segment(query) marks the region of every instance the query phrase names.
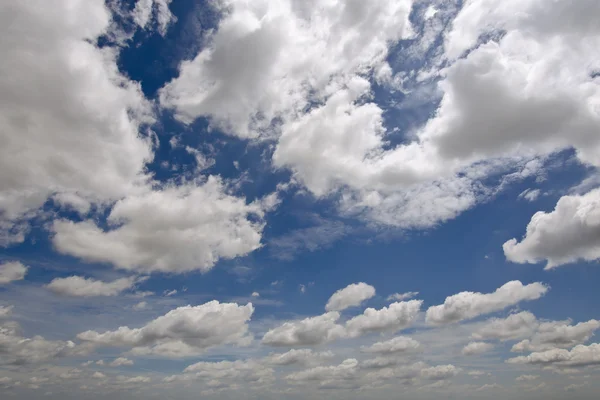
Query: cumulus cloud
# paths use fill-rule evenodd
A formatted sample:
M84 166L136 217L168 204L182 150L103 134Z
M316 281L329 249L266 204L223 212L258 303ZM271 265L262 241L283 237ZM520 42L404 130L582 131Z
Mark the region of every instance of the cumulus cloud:
M450 364L446 365L442 365L421 369L421 376L426 379L433 380L442 380L454 377L458 375L462 370L462 369Z
M264 365L254 360L238 360L234 361L206 362L199 362L191 365L185 368L184 373L191 374L196 379L208 380L214 382L216 380L228 382L242 381L245 382L266 382L272 380L273 376L273 369Z
M47 286L48 289L57 294L67 296L84 297L107 296L116 296L125 291L131 289L144 278L131 277L118 279L111 282L105 282L89 278L85 278L78 276L72 276L67 278L54 278Z
M109 366L114 367L126 366L130 366L134 365L134 362L133 361L123 357L118 357L120 358L117 358L108 364Z
M286 322L282 325L267 332L262 339L263 344L274 346L309 346L321 344L335 340L344 337L346 334L344 327L336 322L341 318L339 312L332 311L322 315L292 322Z
M307 365L318 364L325 360L333 357L334 355L331 351L319 352L315 352L310 349L293 349L285 353L271 354L264 360L269 364L282 366L297 365Z
M426 319L428 323L439 325L452 323L475 318L481 315L487 314L498 311L527 300L535 300L540 298L548 291L548 287L538 282L527 285L523 285L520 281L511 281L496 290L495 292L486 294L470 292L463 292L447 297L444 304L430 307L426 313Z
M21 337L19 324L12 322L7 322L0 325L0 364L9 365L41 364L70 354L75 349L75 344L70 341L53 341L47 340L40 336L36 336L32 338Z
M9 283L15 281L23 280L28 271L29 267L26 266L19 262L6 262L1 264L0 265L0 285L4 285Z
M175 358L193 356L199 354L212 347L228 344L233 345L246 345L251 339L248 335L248 323L253 313L254 309L251 303L243 306L233 303L220 303L215 300L202 305L179 307L139 328L131 328L123 326L116 330L99 333L95 331L87 331L77 335L77 339L96 345L110 347L130 347L132 354L143 355L151 354Z
M516 352L537 352L559 348L570 348L584 343L590 340L596 330L600 329L600 321L595 320L591 320L586 322L582 322L575 325L570 325L570 321L553 321L541 323L531 338L522 341L516 344L512 347L511 351Z
M420 343L414 339L402 336L400 336L389 340L381 342L377 342L370 346L366 347L365 346L361 347L361 351L369 353L379 353L384 354L397 353L401 353L413 351L419 349Z
M91 221L73 222L65 220L55 221L52 227L54 233L53 244L58 251L95 262L108 262L121 269L145 272L159 271L180 273L195 270L205 272L211 269L219 259L229 259L244 255L260 247L261 235L264 225L263 219L265 205L259 201L249 204L243 199L227 194L225 186L219 178L210 176L205 183L197 185L184 185L127 197L117 202L108 216L109 230L104 230Z
M579 261L594 261L600 259L600 247L599 243L600 235L600 189L595 189L583 195L574 195L564 196L560 199L552 212L539 212L533 215L527 227L525 236L520 242L516 239L511 239L503 245L504 253L509 261L520 263L535 263L547 261L545 269L550 269Z
M462 350L462 354L468 356L475 355L479 355L484 353L487 352L493 348L494 348L494 345L490 343L482 342L469 342Z
M14 307L15 306L9 305L11 306L0 306L0 318L4 318L10 316Z
M553 349L541 352L534 352L529 355L512 358L507 360L508 363L517 364L526 364L543 365L574 368L596 365L600 365L600 344L594 343L588 346L584 345L576 345L572 350L560 349Z
M168 27L174 17L170 11L169 6L172 0L138 0L132 13L135 23L141 28L146 28L152 20L153 14L157 24L159 32L163 35L165 35Z
M415 297L420 293L418 292L408 292L404 293L396 293L389 296L387 298L388 301L402 301L411 299Z
M518 339L532 335L539 325L537 318L531 313L527 311L513 314L504 319L495 318L487 321L485 325L474 333L473 333L472 337L479 340L484 340L495 339L504 341Z
M346 287L335 292L328 301L325 307L326 311L342 311L348 308L359 306L365 301L375 296L375 288L372 286L362 282L355 284L351 284Z
M412 300L407 302L397 302L390 305L379 310L372 308L368 308L361 314L351 319L346 322L346 328L349 336L356 337L373 332L396 332L406 328L413 324L420 310L422 303L420 300Z
M333 366L321 366L297 372L286 376L286 379L292 381L315 381L346 380L352 379L357 375L359 362L355 359L346 359L341 364Z
M0 150L0 237L3 245L23 241L27 229L25 221L55 193L62 204L70 203L77 207L90 201L101 203L116 200L134 191L149 178L143 167L153 158L150 141L141 137L142 125L152 121L149 104L145 99L138 84L121 75L117 66L117 51L109 47L100 48L96 46L97 39L108 32L111 22L111 15L103 0L91 0L74 4L67 0L35 4L28 2L3 3L0 7L2 36L6 39L2 46L0 91L4 99L0 117L0 133L3 145Z

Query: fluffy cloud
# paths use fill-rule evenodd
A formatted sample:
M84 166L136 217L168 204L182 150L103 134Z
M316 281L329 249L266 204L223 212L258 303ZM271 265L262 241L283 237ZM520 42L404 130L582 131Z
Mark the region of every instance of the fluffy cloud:
M548 291L548 287L536 282L525 286L519 281L511 281L499 288L493 293L486 294L470 292L462 292L452 296L447 297L444 304L430 307L427 311L426 316L427 323L438 325L453 323L498 311L513 305L517 304L522 301L538 299Z
M381 342L377 342L370 346L366 347L361 347L361 351L369 353L380 353L385 354L396 353L400 353L412 351L419 349L421 343L411 338L400 336L389 340Z
M268 205L259 201L247 205L244 199L229 195L220 179L210 176L204 184L168 187L160 191L154 191L137 196L129 196L117 202L108 218L110 229L105 231L90 220L76 223L64 220L55 221L52 228L55 234L53 240L55 248L60 252L96 262L108 262L122 269L147 272L159 271L180 273L195 270L206 272L221 258L228 259L247 254L261 246L262 218Z
M321 352L314 352L309 349L293 349L285 353L277 354L271 354L264 359L268 364L284 366L300 364L305 365L317 364L326 359L332 358L334 355L331 351Z
M559 367L582 367L594 365L600 365L600 344L594 343L588 346L582 345L575 346L572 350L560 349L553 349L541 352L534 352L527 356L520 356L507 360L508 363L519 364L553 365Z
M538 212L531 219L527 227L525 237L519 242L515 239L508 240L503 246L504 252L508 260L519 263L536 263L547 260L546 269L550 269L580 260L589 261L600 259L600 188L581 195L563 196L558 202L553 212Z
M10 305L12 306L0 306L0 318L4 318L10 316L14 307L14 306Z
M365 301L375 296L375 288L372 286L362 282L349 285L346 288L336 291L329 299L325 307L326 311L341 311L351 307L355 307L360 305Z
M346 322L346 328L349 336L353 337L357 337L367 333L376 332L385 332L383 331L395 332L409 327L415 320L420 310L423 301L416 300L412 300L407 302L401 302L393 303L379 310L368 308L362 314L355 317Z
M389 296L387 298L388 301L401 301L408 300L415 297L420 293L418 292L408 292L404 293L396 293Z
M305 370L288 375L286 378L291 381L318 381L341 380L339 379L346 380L352 379L357 376L359 362L355 359L347 359L337 366L321 366Z
M150 108L137 84L120 74L116 64L117 52L111 47L98 48L95 44L99 36L107 33L111 22L111 15L103 0L78 1L60 0L36 4L28 2L3 3L0 7L2 37L6 38L1 49L3 56L0 62L0 91L4 99L0 117L0 135L3 145L0 150L0 237L3 245L22 241L26 229L21 220L30 216L54 194L62 194L61 202L77 199L76 204L86 201L104 202L114 200L134 191L148 178L144 170L145 163L153 158L150 142L140 136L140 127L147 122L152 122L149 112Z
M471 342L465 346L462 350L462 354L468 356L473 355L477 355L482 354L490 350L494 347L494 345L489 343L483 342Z
M410 33L409 14L412 1L381 1L367 6L360 2L314 0L308 3L286 0L275 3L265 0L250 2L235 0L222 0L212 3L220 10L226 10L217 30L210 38L209 43L193 60L182 63L179 76L161 91L161 104L175 108L177 117L187 123L201 116L210 117L213 124L229 133L242 137L254 137L271 128L273 119L281 118L285 121L308 105L312 99L325 97L336 91L357 74L364 73L385 61L389 42L405 37Z
M557 321L547 322L541 323L533 336L516 344L512 347L511 351L516 352L537 352L559 348L571 348L577 345L582 344L590 340L596 330L600 329L600 321L594 320L580 323L571 326L569 322Z
M0 285L4 285L9 283L15 281L23 280L28 270L28 267L19 262L7 262L0 264Z
M451 378L456 376L462 371L461 368L456 367L453 365L450 364L446 365L442 365L426 368L421 371L421 376L426 379L433 380L441 380Z
M142 280L135 277L123 278L110 282L105 282L89 278L85 278L78 276L72 276L67 278L57 278L52 280L46 287L53 292L60 295L80 297L109 296L116 296L126 290L133 288L135 284Z
M9 365L40 364L69 354L74 351L75 345L72 341L49 341L40 336L36 336L32 338L21 337L19 325L14 322L7 322L0 325L0 364Z
M87 331L77 335L77 339L97 345L111 347L132 347L132 353L141 355L152 354L170 357L183 357L197 355L209 348L225 344L244 345L249 342L248 329L247 323L254 311L252 304L243 306L233 303L220 303L215 300L202 305L179 307L139 328L121 327L117 330L100 333L93 331Z
M188 366L183 372L190 374L196 379L211 380L223 380L227 382L237 381L250 382L264 382L272 379L273 371L271 368L265 366L254 360L239 360L235 361L201 362Z
M408 302L393 303L379 310L368 308L362 314L350 319L343 325L339 324L340 312L332 311L320 316L307 318L301 321L287 322L280 326L267 332L264 336L262 342L267 345L278 346L310 346L317 345L343 338L355 338L373 332L395 332L406 328L414 322L419 312L422 301L413 300Z
M117 358L108 364L109 366L114 367L126 366L130 366L134 365L134 362L133 361L123 357L118 357L120 358Z
M139 27L144 28L148 26L152 19L153 13L156 20L159 32L163 35L166 33L168 26L174 17L170 11L169 6L172 0L138 0L133 11L133 15L134 21Z
M262 339L263 344L274 346L310 346L324 343L344 337L346 334L344 327L336 322L340 319L340 313L334 311L315 317L307 318L299 321L287 322L282 325L267 332Z
M512 314L504 319L500 319L496 318L488 320L486 324L472 335L473 338L480 340L496 339L504 341L509 340L518 339L532 335L539 325L537 318L530 312L525 311L520 313Z

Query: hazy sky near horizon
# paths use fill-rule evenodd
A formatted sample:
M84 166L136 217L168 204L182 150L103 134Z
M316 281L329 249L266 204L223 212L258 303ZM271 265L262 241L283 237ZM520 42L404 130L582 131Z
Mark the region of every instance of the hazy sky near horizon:
M600 1L590 0L6 0L0 1L0 328L0 397L18 399L349 399L597 399L600 366L600 296Z

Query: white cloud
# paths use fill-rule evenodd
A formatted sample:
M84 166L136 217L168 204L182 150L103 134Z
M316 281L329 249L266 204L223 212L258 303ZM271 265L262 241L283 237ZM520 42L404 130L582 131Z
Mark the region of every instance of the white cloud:
M513 358L507 360L508 363L517 364L552 365L559 367L570 367L572 368L596 365L600 365L600 344L594 343L588 346L582 345L575 346L572 350L560 349L553 349L541 352L534 352L527 356L521 356Z
M341 379L343 380L352 379L357 375L359 362L355 359L346 359L341 364L334 366L321 366L297 372L286 376L286 379L292 381L320 381L337 380Z
M19 262L6 262L1 264L0 265L0 285L4 285L9 283L15 281L23 280L28 271L29 267L26 266Z
M155 17L159 32L163 35L165 35L169 25L174 18L169 8L169 6L172 0L138 0L132 13L135 23L142 28L146 28L151 21L153 13Z
M97 371L92 374L92 378L99 379L105 379L106 377L106 375L98 371Z
M331 351L319 352L315 352L309 349L293 349L285 353L271 354L265 358L266 362L273 365L285 366L301 364L302 365L309 365L318 364L325 360L333 357L334 355Z
M148 377L140 376L130 377L120 376L117 378L120 383L130 384L145 383L150 383L152 378Z
M369 353L380 353L384 354L397 353L401 353L413 351L419 349L421 343L411 338L400 336L389 340L381 342L377 342L370 346L366 347L361 347L361 351Z
M163 293L164 296L166 297L170 297L176 295L178 292L178 290L174 289L172 290L165 290Z
M254 292L250 295L253 297L260 297L260 293L258 292Z
M0 306L0 318L5 318L11 316L14 306L10 305L11 306Z
M511 351L516 352L536 352L554 349L555 348L571 348L577 345L587 342L593 335L596 330L600 329L600 321L595 320L591 320L586 322L582 322L575 325L570 325L570 321L554 321L541 323L531 338L522 341L516 344L512 347Z
M376 292L374 287L363 282L355 284L351 284L346 287L335 292L328 301L325 307L326 311L342 311L348 308L361 305L364 301L374 297Z
M541 211L533 215L527 227L526 234L520 242L513 238L503 245L504 253L509 261L520 263L536 263L547 260L546 269L556 268L562 265L579 261L594 261L600 259L600 246L598 242L600 235L600 188L581 195L563 196L558 202L554 210L548 213Z
M133 361L123 357L118 357L120 358L117 358L108 364L109 366L114 367L126 366L130 366L134 365L134 362Z
M396 293L389 296L387 298L388 301L401 301L408 300L415 297L420 293L418 292L408 292L404 293Z
M521 198L531 202L535 201L539 197L541 193L541 189L526 189L526 190L519 194L518 198Z
M430 307L427 311L426 315L426 319L428 323L439 325L453 323L498 311L527 300L535 300L540 298L548 291L548 287L538 282L524 286L520 281L511 281L499 288L493 293L486 294L470 292L462 292L452 296L447 297L444 304Z
M9 365L40 364L50 361L56 358L68 355L75 348L75 344L70 341L49 341L40 336L29 338L20 336L20 328L18 324L14 322L7 322L0 325L0 364Z
M383 1L367 6L360 2L316 0L306 4L287 0L276 2L261 0L250 2L235 0L222 0L214 3L216 7L228 9L217 30L210 38L207 46L192 60L181 64L179 77L164 87L161 93L161 104L175 108L177 117L187 123L200 116L210 117L213 124L229 133L242 137L254 137L269 129L274 118L281 117L284 121L303 109L313 98L323 98L336 91L357 74L365 73L384 62L389 42L405 37L410 33L408 18L411 1Z
M521 382L527 382L539 379L540 378L539 375L521 375L515 379L518 381Z
M122 278L111 282L105 282L89 278L85 278L78 276L72 276L67 278L54 278L47 286L48 289L57 294L67 296L84 297L107 296L116 296L123 292L132 288L143 279L135 277Z
M484 353L487 352L493 348L494 348L494 345L490 343L482 342L469 342L462 350L462 354L468 356L475 355L479 355Z
M64 220L55 221L52 227L54 233L53 244L58 251L95 262L109 262L121 269L145 272L159 271L177 273L195 270L205 272L211 269L219 259L230 259L247 254L261 246L264 210L260 202L246 204L245 200L227 194L226 188L219 178L209 177L205 184L168 187L160 191L148 192L138 196L129 196L117 202L108 218L110 229L105 231L89 220L76 223Z
M233 303L220 303L215 300L202 305L179 307L139 328L121 327L117 330L100 333L93 331L87 331L76 335L79 340L102 346L113 347L130 347L132 354L143 355L152 354L174 358L194 356L212 347L223 345L246 345L251 339L248 335L248 323L254 310L252 303L243 306Z
M0 89L5 105L0 112L0 135L3 145L0 150L0 221L2 245L23 241L27 226L25 221L55 193L63 204L70 198L79 199L72 205L79 207L81 199L101 203L112 201L134 191L148 179L143 166L153 157L150 142L140 136L140 125L151 121L149 104L144 98L138 84L121 75L117 67L117 51L109 47L100 48L95 45L97 38L108 32L112 17L103 0L92 0L74 4L69 0L35 3L28 2L4 3L0 7L2 17L1 32L4 38L0 66Z
M240 380L246 382L264 382L272 380L273 370L261 364L254 360L237 360L235 361L205 362L201 362L188 366L184 372L193 375L195 379L212 380L222 380L229 382Z
M133 310L138 311L143 310L147 308L148 304L146 301L141 301L133 306Z
M433 380L441 380L451 378L457 376L462 370L462 369L450 364L446 365L442 365L426 368L421 371L421 376L426 379Z
M346 329L350 337L356 337L373 332L396 332L406 328L413 324L420 310L423 301L414 300L406 302L397 302L390 305L379 310L368 308L362 314L355 317L346 322Z
M472 337L479 340L484 340L495 339L504 341L518 339L532 335L539 325L537 318L531 313L527 311L524 311L519 313L513 314L504 319L495 318L487 321L485 325L474 333L473 333Z
M282 325L267 332L262 339L263 344L274 346L309 346L322 344L328 342L344 337L346 334L344 327L336 323L340 317L339 312L329 312L319 316L307 318L299 321L290 322L286 322Z

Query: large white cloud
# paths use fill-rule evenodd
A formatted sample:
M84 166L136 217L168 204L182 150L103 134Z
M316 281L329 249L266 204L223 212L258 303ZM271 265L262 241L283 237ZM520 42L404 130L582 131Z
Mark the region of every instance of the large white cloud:
M274 118L290 119L312 101L326 97L340 88L357 74L367 72L384 62L389 43L411 34L408 17L412 2L408 0L398 1L383 0L367 5L359 1L325 0L308 1L286 0L275 2L264 0L249 2L237 0L221 0L212 3L225 13L216 32L212 35L207 46L193 60L182 63L179 77L167 85L161 92L162 105L173 107L181 120L190 121L201 116L210 117L213 123L227 132L242 137L255 137L271 127Z
M220 303L215 300L202 305L179 307L139 328L131 328L123 326L116 330L99 333L95 331L88 331L78 334L77 338L85 342L101 346L114 347L130 347L133 354L143 355L154 354L169 357L187 357L196 355L212 347L223 345L247 345L252 338L248 335L248 323L253 313L254 309L251 303L243 306L233 303Z
M90 220L77 223L65 220L55 221L52 227L54 233L53 244L58 251L91 261L111 263L121 269L149 272L153 271L176 272L180 273L194 270L209 271L220 258L230 259L246 254L260 247L264 211L273 204L265 200L247 204L245 199L228 194L225 186L219 178L210 176L204 184L189 184L127 197L117 202L108 218L110 229L105 231Z
M584 343L590 340L596 330L600 329L600 321L594 320L579 323L575 325L570 325L570 321L553 321L541 323L530 339L526 339L516 344L512 347L511 351L516 352L537 352L559 348L570 348Z
M453 323L498 311L527 300L535 300L540 298L548 291L548 287L538 282L527 285L523 285L520 281L511 281L498 288L495 292L486 294L471 292L463 292L447 297L444 304L430 307L426 313L426 319L428 323L439 325Z
M121 75L116 64L117 52L110 47L100 48L93 43L110 28L111 16L103 0L58 0L51 2L3 2L0 6L2 40L0 67L0 91L3 105L0 111L0 136L3 144L0 148L0 245L23 241L25 228L19 221L41 206L54 193L62 194L61 201L72 199L80 206L82 200L102 202L115 200L133 191L148 178L143 165L153 157L150 142L139 135L140 124L151 121L148 105L138 85Z
M552 212L537 212L531 219L527 227L525 236L520 242L515 239L508 240L503 246L504 252L508 260L519 263L536 263L547 260L546 269L550 269L581 260L586 261L594 261L600 259L600 189L595 189L583 195L574 195L564 196L560 199Z
M562 349L552 349L541 352L534 352L527 356L520 356L507 360L508 363L517 364L526 364L553 365L559 367L583 367L595 365L600 365L600 344L594 343L587 346L583 345L579 345L570 350Z
M396 332L405 329L414 323L419 313L422 303L420 300L412 300L405 302L397 302L378 310L373 308L368 308L361 314L351 319L346 322L346 329L350 337L356 337L373 332Z
M29 338L21 336L19 324L13 322L7 322L0 325L0 364L20 365L29 364L41 364L69 354L75 350L75 343L68 341L55 341L47 340L40 336Z
M15 281L23 280L28 271L29 267L26 266L19 262L6 262L1 264L0 265L0 285L4 285L9 283Z
M375 296L375 288L372 286L362 282L349 285L348 286L335 292L328 301L325 307L326 311L341 311L351 307L355 307L360 305L365 301Z
M467 356L478 355L482 354L492 349L494 346L493 344L484 342L469 342L462 350L462 354Z
M343 326L337 323L340 317L339 312L332 311L320 316L307 318L299 321L287 322L276 328L269 330L264 336L262 340L263 344L274 346L305 346L318 345L344 337L346 332Z
M505 319L496 318L488 320L485 325L472 334L472 337L479 340L485 340L494 339L503 341L508 340L520 339L532 335L539 325L537 318L531 313L527 311L512 314Z
M78 276L72 276L67 278L54 278L47 286L48 289L57 294L68 296L84 297L105 296L116 296L126 290L133 288L135 284L143 280L135 277L123 278L110 282L105 282L89 278L85 278Z

